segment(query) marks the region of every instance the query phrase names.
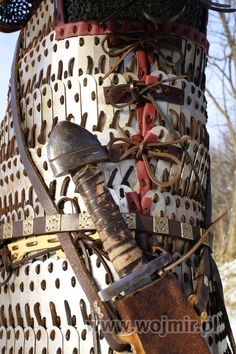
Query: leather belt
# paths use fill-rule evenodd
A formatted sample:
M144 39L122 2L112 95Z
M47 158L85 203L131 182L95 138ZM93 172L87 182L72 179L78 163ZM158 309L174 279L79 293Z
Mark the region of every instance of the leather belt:
M19 221L0 225L0 240L6 240L31 236L43 235L68 232L85 231L95 231L95 227L89 214L85 213L79 214L56 214ZM141 231L162 235L164 236L181 238L190 241L197 241L205 230L203 229L186 223L173 220L163 217L156 217L134 213L123 213L122 215L130 230ZM212 249L213 236L210 232L203 243Z
M21 38L20 34L17 45L12 67L11 80L11 105L14 129L21 159L27 174L30 180L42 206L48 215L54 215L58 213L57 208L40 174L31 157L30 152L25 142L20 111L20 105L18 89L18 68L17 61L19 57ZM110 308L99 299L97 292L98 291L93 282L91 276L84 263L80 257L76 249L69 232L62 232L57 234L58 239L75 274L90 303L98 317L108 323L111 321ZM120 340L114 332L110 333L106 332L104 335L109 345L115 350L119 352L127 350L129 346Z

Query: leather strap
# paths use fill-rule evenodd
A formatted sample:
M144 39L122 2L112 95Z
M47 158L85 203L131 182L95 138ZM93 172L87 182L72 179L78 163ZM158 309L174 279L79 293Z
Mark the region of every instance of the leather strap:
M128 205L128 209L130 213L140 213L142 212L139 198L138 193L135 191L130 192L126 193L126 198Z
M208 315L207 312L207 305L209 301L209 291L210 269L210 254L209 250L205 247L204 246L201 250L200 255L200 263L196 277L196 287L193 294L191 294L188 300L194 307L196 311L197 316L198 316L200 321L205 320L206 320Z
M80 214L56 214L19 221L0 225L0 240L12 240L26 237L68 232L85 231L95 231L95 227L89 214L85 213ZM129 229L141 232L143 231L152 234L158 234L170 237L175 237L195 241L199 240L204 230L198 227L192 225L162 217L157 217L136 213L123 213L122 215L127 224ZM211 248L212 248L212 234L210 234L203 243Z
M51 198L47 187L44 182L33 161L25 142L22 126L18 88L18 68L17 61L19 57L19 53L21 40L21 34L18 40L13 62L11 76L11 105L14 128L17 142L22 162L41 204L48 215L54 215L58 213L57 208L54 202ZM108 322L112 319L105 304L99 299L96 288L93 283L89 272L79 256L71 238L71 234L68 232L57 233L58 239L75 274L89 301L94 310L100 319ZM109 345L118 352L127 350L128 346L118 339L115 333L103 333Z
M158 84L158 80L156 77L148 76L145 83L141 81L138 81L131 84L122 84L114 86L110 86L104 87L104 93L106 104L111 104L114 106L122 104L129 104L141 100L139 93L141 89L148 89L149 85L156 83ZM184 90L162 84L152 88L153 96L155 99L180 105L184 105ZM153 78L152 82L147 82L149 78ZM134 94L138 96L134 97Z

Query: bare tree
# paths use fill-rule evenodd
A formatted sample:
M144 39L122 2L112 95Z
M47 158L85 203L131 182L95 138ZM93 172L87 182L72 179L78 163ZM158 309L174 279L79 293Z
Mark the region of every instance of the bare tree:
M221 231L219 243L222 247L218 246L223 254L220 255L227 261L236 257L236 41L236 13L228 15L223 13L217 13L212 16L210 20L209 34L214 44L215 51L209 57L209 68L214 78L214 88L207 87L206 91L209 97L222 117L222 122L224 119L224 127L221 131L221 138L219 152L213 151L213 160L214 179L212 180L213 188L213 197L214 207L216 211L222 211L226 209L229 211L227 222L220 225ZM236 1L230 1L224 0L225 4L229 4L235 7Z

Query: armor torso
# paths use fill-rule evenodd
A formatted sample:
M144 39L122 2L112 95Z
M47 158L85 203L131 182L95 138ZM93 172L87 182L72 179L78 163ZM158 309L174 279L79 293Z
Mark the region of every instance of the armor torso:
M0 186L1 236L11 241L8 246L14 263L23 260L27 254L33 258L14 270L8 282L1 288L0 347L15 353L113 353L100 329L98 312L90 304L59 244L56 233L64 227L71 231L84 262L98 290L104 289L118 277L112 265L101 252L97 233L80 195L74 191L74 183L68 175L55 179L52 173L47 155L48 138L53 127L60 121L68 120L84 127L95 135L102 145L110 148L112 160L100 163L107 187L142 249L147 252L157 255L161 247L180 256L187 251L210 221L209 188L209 176L210 164L208 134L206 128L205 69L208 47L205 30L208 12L200 5L193 6L190 0L177 22L154 24L144 19L141 6L133 5L104 22L102 21L127 4L126 1L115 2L69 1L60 1L44 0L38 7L22 30L18 62L20 102L20 110L26 143L35 164L60 212L67 215L75 214L75 225L62 224L64 219L57 215L48 217L20 160L11 113L10 98L6 115L1 122L1 180ZM206 310L208 315L215 315L218 340L203 326L211 353L228 353L224 323L221 322L222 314L214 303L214 286L208 278L210 294ZM187 300L194 293L201 256L199 251L173 270ZM111 162L115 156L127 152L127 145L117 138L129 139L129 143L166 143L159 152L166 155L146 155L153 180L148 173L142 155L153 150L138 147L135 153L128 154L122 161ZM151 4L160 17L173 17L179 10L176 1L174 8L169 1L158 1ZM137 215L148 216L148 233L137 228ZM183 143L188 154L181 152L181 144L172 142L184 136L190 137ZM211 235L203 247L211 248ZM1 282L7 278L9 272L2 272ZM123 99L122 88L127 91L128 99ZM107 90L118 88L112 97ZM46 249L45 255L37 253ZM150 85L154 85L154 92L150 90ZM156 105L150 98L150 93Z

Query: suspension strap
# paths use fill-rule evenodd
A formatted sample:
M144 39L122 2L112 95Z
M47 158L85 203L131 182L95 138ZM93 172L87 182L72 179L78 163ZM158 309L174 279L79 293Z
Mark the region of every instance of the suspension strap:
M47 187L32 159L28 148L25 142L22 126L18 87L19 89L18 72L18 68L17 61L19 57L19 53L21 40L21 34L18 40L13 62L11 76L11 105L13 121L17 143L22 162L29 178L38 197L41 204L48 215L54 215L58 213L57 207L56 206L50 195ZM57 234L58 239L75 274L92 307L97 314L99 313L98 318L102 318L107 323L111 321L111 317L106 306L99 298L97 289L92 281L91 276L79 255L78 254L69 232L63 232ZM121 341L114 332L109 333L103 333L109 345L115 350L119 352L125 351L129 346Z

